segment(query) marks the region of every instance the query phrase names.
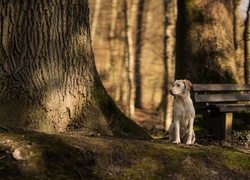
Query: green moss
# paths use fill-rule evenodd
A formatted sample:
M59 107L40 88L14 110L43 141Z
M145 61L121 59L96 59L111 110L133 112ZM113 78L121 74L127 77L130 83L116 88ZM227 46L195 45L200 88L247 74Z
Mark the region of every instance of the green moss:
M235 151L227 151L222 154L222 163L226 165L230 170L237 170L242 171L244 169L250 169L250 160L249 156L245 156L245 155ZM247 173L249 172L244 172Z

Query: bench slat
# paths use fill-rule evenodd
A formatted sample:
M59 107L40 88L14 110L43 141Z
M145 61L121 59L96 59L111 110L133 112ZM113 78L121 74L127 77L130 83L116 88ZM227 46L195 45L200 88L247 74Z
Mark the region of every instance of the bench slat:
M210 105L203 107L203 109L208 110L214 110L219 109L221 113L222 112L235 112L246 111L250 111L250 104L217 104L215 105Z
M236 112L245 111L249 111L250 109L250 104L216 104L217 108L218 106L220 110L220 112Z
M220 108L220 112L237 112L246 111L250 111L250 107L248 106L244 107L224 107Z
M192 88L194 92L195 91L207 92L211 91L209 92L218 91L250 91L250 84L193 84Z
M250 109L250 104L244 103L245 104L241 103L243 104L216 104L216 106L221 108L224 107L249 107Z
M250 101L250 94L204 94L206 95L202 94L196 94L195 96L194 94L195 101L198 102L226 102L243 101Z

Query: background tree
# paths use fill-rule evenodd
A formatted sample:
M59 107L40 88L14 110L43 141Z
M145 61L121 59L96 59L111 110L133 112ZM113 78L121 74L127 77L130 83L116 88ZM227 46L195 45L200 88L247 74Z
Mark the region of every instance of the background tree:
M219 82L228 83L235 82L244 83L244 74L243 27L244 20L242 16L243 12L243 3L250 3L245 0L241 0L241 6L237 5L240 0L234 1L226 1L222 0L210 1L190 1L180 2L187 5L185 12L180 12L179 20L184 22L178 30L178 36L177 48L176 48L174 39L176 22L172 22L170 14L175 9L165 10L171 6L172 0L161 1L149 0L145 0L143 8L143 13L135 13L133 28L134 43L136 44L137 40L137 33L142 32L141 43L135 46L135 56L136 62L139 58L140 65L141 105L142 109L135 108L135 115L134 119L142 124L154 124L150 127L163 129L163 121L169 124L172 119L172 110L171 105L166 104L167 108L163 108L162 102L168 103L173 101L162 97L168 96L167 84L171 84L175 78L194 78L194 83L205 82ZM127 71L128 65L128 47L126 43L126 36L125 9L124 1L109 0L105 0L100 9L100 13L94 48L97 66L105 86L108 91L125 113L128 113L128 75ZM166 53L167 49L171 51L177 49L178 56L183 56L183 58L178 57L177 68L182 68L181 72L182 74L175 77L175 68L174 57L170 62L171 56L176 55ZM89 14L93 17L96 1L89 1L91 13ZM139 5L142 0L134 0L134 3L137 7L137 11L142 11L138 9L143 7ZM131 12L131 1L128 1L128 11ZM142 22L138 24L138 15L141 15ZM140 50L140 56L137 57L136 50ZM238 42L237 51L236 49L235 38ZM132 18L129 12L128 19ZM184 38L179 38L182 34ZM109 71L106 66L110 67ZM169 126L165 123L165 127Z
M126 38L128 50L128 64L127 68L128 78L128 87L129 85L128 92L128 105L129 109L128 113L129 117L134 117L135 109L135 94L136 90L135 83L135 52L134 31L133 31L136 24L135 23L137 11L137 6L135 2L135 0L124 0L125 13L126 33Z
M96 36L95 44L94 48L97 66L103 81L108 91L118 104L122 106L125 112L127 112L126 108L128 100L127 89L128 84L127 81L127 74L128 50L126 43L125 12L124 1L118 1L114 4L114 0L108 0L101 5L98 28ZM133 29L134 44L139 44L134 47L134 61L140 60L140 65L137 66L137 70L140 66L139 70L142 78L140 82L135 84L141 84L141 103L144 108L153 108L157 107L160 101L161 93L162 74L163 70L162 54L163 48L162 39L163 25L162 27L163 14L159 13L159 9L162 13L162 1L158 2L151 0L144 1L134 0L133 3L136 9L134 15ZM103 75L104 69L103 62L105 62L106 58L110 58L110 71L106 71L107 74ZM95 10L95 1L89 1L92 18ZM129 20L131 17L131 1L127 1L129 14L127 14ZM116 4L113 9L115 9L116 13L112 13L112 6ZM111 31L114 32L114 36L110 36ZM106 47L112 43L112 51L110 48L111 46ZM137 79L137 74L135 74L135 82ZM117 14L116 15L114 19L113 14ZM105 78L109 76L109 80Z
M142 108L142 99L141 101L142 95L142 89L141 91L142 86L141 81L142 83L141 68L141 53L143 41L143 22L144 14L145 0L140 0L138 1L137 10L137 21L135 39L136 37L135 48L135 87L135 107L138 108Z
M232 4L227 1L221 0L209 1L211 0L186 1L178 0L178 10L177 33L177 42L176 77L177 79L185 77L195 83L238 83L238 78L236 75L236 69L234 45L233 32L233 20L232 13L233 9Z
M240 13L241 13L240 8L240 6L242 2L242 0L234 0L233 3L233 25L234 39L235 57L235 58L237 69L244 69L244 50L243 33L243 22ZM243 70L239 70L235 72L237 73L236 74L239 79L239 83L243 83L244 81L244 72Z
M245 68L245 83L248 84L250 83L250 1L249 3L247 13L247 18L245 22L244 40L245 46L245 64L244 62Z
M91 38L93 39L93 43L94 42L96 31L98 21L99 17L101 4L101 0L96 0L95 5L95 9L93 17L93 22L90 24L92 25L91 30Z
M103 80L106 82L106 87L108 91L115 101L121 104L127 104L128 100L128 85L127 78L128 80L127 73L127 44L125 43L126 35L126 25L125 18L127 9L124 5L125 1L112 0L111 5L111 15L110 20L102 27L110 27L107 29L102 29L102 32L108 31L108 46L109 44L108 50L108 54L107 59L108 57L110 65L106 62L105 66L110 66L110 71L105 71ZM105 47L105 43L99 45L99 47L95 48L96 52L102 52ZM103 52L98 57L96 62L99 63L105 61L103 57ZM106 17L105 14L110 14L107 6L107 9L103 8L102 17ZM105 41L106 37L104 32L104 36L102 40L99 41ZM104 68L100 67L100 72L102 72ZM101 22L105 22L105 19L102 19ZM127 109L123 111L127 113Z
M114 67L115 63L115 54L116 50L115 46L116 30L116 24L118 13L118 0L112 0L112 5L110 22L110 26L109 37L108 36L109 42L109 56L110 64L111 68L110 69L112 72L113 73L115 69ZM109 75L109 78L114 76ZM109 79L110 81L113 79Z
M159 111L161 120L164 124L165 129L167 132L172 122L173 110L173 98L174 97L169 94L169 88L174 81L175 67L175 33L176 29L177 9L177 4L175 0L164 0L164 16L165 14L164 23L164 33L163 42L164 46L163 53L163 61L164 67L162 91L162 98Z
M237 50L241 48L240 41L241 43L242 37L241 39L240 26L240 5L242 0L234 0L233 2L234 7L233 12L234 32L234 44L236 52L237 52Z
M102 134L109 135L113 135L128 136L140 138L150 138L142 129L129 119L120 111L112 100L107 94L97 74L91 44L90 33L88 0L69 1L65 0L48 2L44 0L40 1L30 0L32 1L0 1L0 10L1 14L0 19L0 32L2 32L0 38L0 101L0 124L5 126L18 127L53 133L69 130L82 129L97 131Z

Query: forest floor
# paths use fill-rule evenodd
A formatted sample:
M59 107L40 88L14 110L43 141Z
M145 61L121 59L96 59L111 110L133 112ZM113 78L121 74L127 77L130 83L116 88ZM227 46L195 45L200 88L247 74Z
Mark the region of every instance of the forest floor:
M206 124L201 120L203 119L196 119L194 124L194 128L196 136L196 143L200 145L217 145L221 146L225 145L233 147L250 154L250 114L246 114L248 115L243 115L244 119L248 118L247 122L242 122L240 121L242 114L240 117L236 115L236 121L234 121L234 127L232 137L232 141L230 142L215 140L213 138L209 131L206 128ZM159 121L157 117L157 112L150 110L136 109L134 121L139 125L145 129L154 139L158 139L167 141L168 139L168 134L164 132L164 127L163 122Z
M144 110L137 110L136 115L136 122L149 132L155 138L151 141L146 141L131 139L118 138L103 136L86 131L79 131L54 135L30 131L16 130L0 127L0 180L13 179L117 179L153 179L155 180L162 179L250 179L250 152L248 147L249 141L238 140L233 143L215 141L208 135L197 132L197 142L193 145L186 145L182 144L178 145L170 144L167 139L167 135L162 132L163 128L157 120L155 112Z

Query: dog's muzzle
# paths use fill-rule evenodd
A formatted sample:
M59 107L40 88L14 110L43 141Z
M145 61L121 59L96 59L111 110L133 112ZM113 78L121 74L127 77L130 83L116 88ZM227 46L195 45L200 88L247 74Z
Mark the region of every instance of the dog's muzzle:
M174 96L175 95L172 90L169 90L169 93Z

